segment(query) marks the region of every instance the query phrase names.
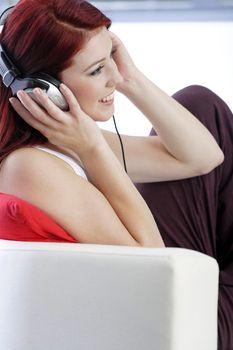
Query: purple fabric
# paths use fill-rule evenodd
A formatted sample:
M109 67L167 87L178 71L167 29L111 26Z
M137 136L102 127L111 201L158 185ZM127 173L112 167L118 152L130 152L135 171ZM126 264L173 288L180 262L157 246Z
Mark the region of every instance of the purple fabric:
M135 184L150 208L158 225L166 246L171 247L180 247L197 250L213 257L218 261L220 270L219 292L218 343L218 350L233 350L233 204L233 115L227 105L215 94L205 87L194 85L183 89L172 96L194 114L211 132L224 152L225 158L223 163L207 175L183 180L142 184ZM151 135L157 135L152 128Z

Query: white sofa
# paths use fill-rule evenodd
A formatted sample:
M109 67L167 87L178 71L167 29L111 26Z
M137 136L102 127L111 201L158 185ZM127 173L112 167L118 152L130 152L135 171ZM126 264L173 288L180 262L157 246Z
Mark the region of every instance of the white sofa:
M172 248L162 249L66 243L51 243L23 242L0 240L0 350L217 350L218 264L213 258L191 250Z

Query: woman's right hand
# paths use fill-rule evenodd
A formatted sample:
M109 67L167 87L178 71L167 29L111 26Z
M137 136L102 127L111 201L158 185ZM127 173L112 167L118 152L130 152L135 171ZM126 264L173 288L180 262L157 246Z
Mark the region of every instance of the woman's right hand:
M12 174L7 182L11 192L40 208L50 215L53 219L81 242L86 243L109 244L119 244L152 247L160 247L164 245L155 221L148 207L128 176L124 171L119 161L111 149L107 144L97 124L85 113L81 109L73 93L66 87L61 86L61 91L67 101L70 111L64 112L54 105L44 93L40 94L36 88L35 94L44 108L42 108L25 93L18 93L19 100L15 99L11 102L17 112L26 122L46 136L51 143L75 158L79 157L88 175L88 182L77 175L47 155L34 149L25 149L20 152L12 152ZM90 216L96 206L95 214ZM44 168L49 170L45 175ZM62 201L57 200L62 197Z
M60 86L61 91L69 106L69 111L65 112L58 108L40 88L35 88L33 92L43 107L42 109L28 94L23 91L19 91L17 94L18 99L16 98L10 98L10 102L15 111L21 116L24 121L42 133L48 140L52 144L71 155L75 154L81 157L89 152L103 142L104 139L100 130L96 122L82 110L77 100L69 88L62 83Z

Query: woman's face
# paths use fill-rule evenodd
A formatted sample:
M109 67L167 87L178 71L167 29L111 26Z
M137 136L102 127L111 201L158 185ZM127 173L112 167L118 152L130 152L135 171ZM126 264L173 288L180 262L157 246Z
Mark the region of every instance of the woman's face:
M74 56L71 66L61 72L59 77L72 91L76 97L83 111L96 121L105 121L112 117L114 113L114 92L118 82L122 81L122 78L112 57L112 41L108 31L104 26L92 36L83 49Z

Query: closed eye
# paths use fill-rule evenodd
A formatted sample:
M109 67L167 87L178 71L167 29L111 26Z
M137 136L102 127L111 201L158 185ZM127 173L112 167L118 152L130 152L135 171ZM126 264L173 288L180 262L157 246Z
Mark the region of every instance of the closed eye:
M104 67L104 65L100 65L97 69L90 73L91 76L94 76L100 74L102 70Z

